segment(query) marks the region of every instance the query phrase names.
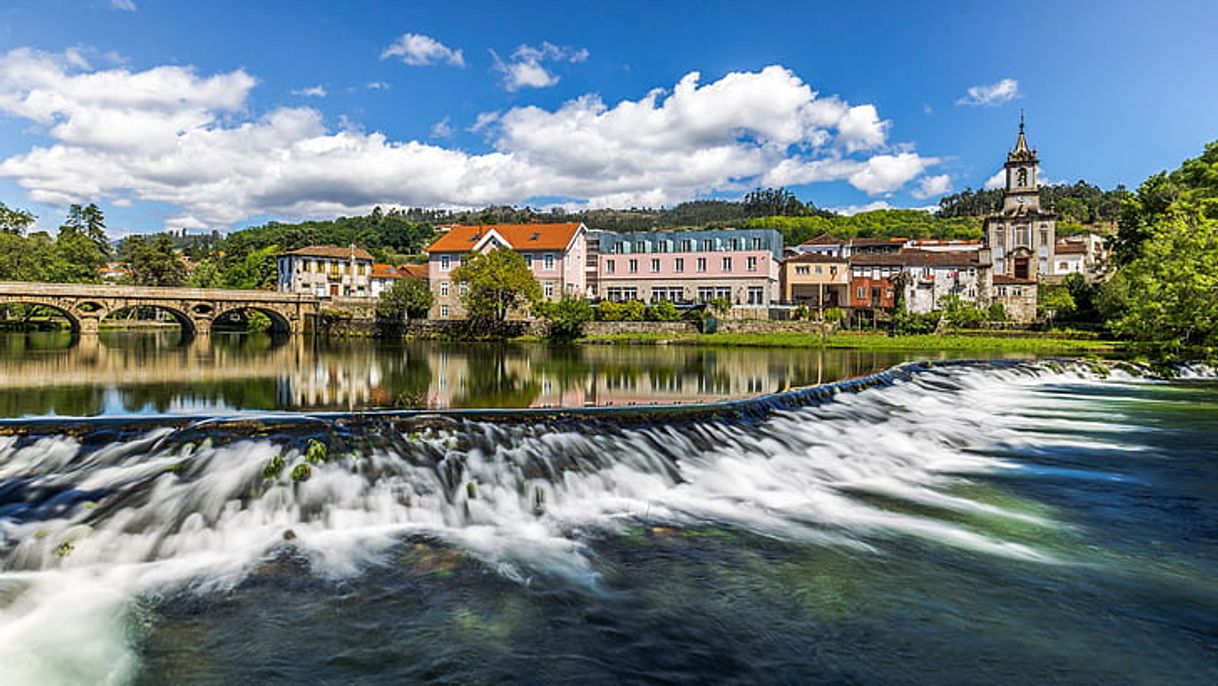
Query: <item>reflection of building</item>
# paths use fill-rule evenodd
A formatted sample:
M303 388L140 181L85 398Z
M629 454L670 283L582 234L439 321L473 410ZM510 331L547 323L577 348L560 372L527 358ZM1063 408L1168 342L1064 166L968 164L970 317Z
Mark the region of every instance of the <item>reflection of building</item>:
M726 299L738 306L764 307L777 299L778 265L782 255L782 236L773 229L725 229L694 231L658 231L638 233L593 232L598 250L595 277L588 294L592 297L616 301L640 300L647 302L707 302L717 299Z
M521 254L541 286L543 297L548 300L558 300L564 294L582 296L586 289L585 265L587 228L581 223L557 223L551 224L459 226L437 227L444 233L429 246L429 279L436 298L431 317L440 319L463 318L465 314L460 298L463 294L451 274L472 253L482 254L501 247L509 248Z
M1021 279L1039 280L1053 273L1052 269L1056 239L1056 214L1041 210L1038 179L1038 158L1036 152L1027 145L1022 117L1015 147L1008 155L1005 165L1005 190L1002 211L985 219L986 245L991 249L995 274Z
M789 304L801 304L817 308L846 307L849 299L850 275L849 263L845 258L829 256L814 251L786 258L780 268L781 302Z
M280 255L278 262L278 289L282 292L314 295L320 297L369 297L371 293L372 256L366 251L353 246L346 248L334 246L309 246Z

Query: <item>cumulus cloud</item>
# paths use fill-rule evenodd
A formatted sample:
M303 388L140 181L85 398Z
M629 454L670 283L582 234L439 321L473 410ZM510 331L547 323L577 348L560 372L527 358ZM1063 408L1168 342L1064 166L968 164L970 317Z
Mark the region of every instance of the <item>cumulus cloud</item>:
M445 64L460 67L465 67L462 50L449 48L434 38L423 34L405 33L382 51L380 58L384 60L393 57L399 58L402 63L412 66L428 66Z
M109 4L112 9L123 11L133 12L137 10L137 7L134 0L110 0Z
M944 174L945 175L927 176L922 179L918 187L911 192L912 197L921 200L941 196L951 191L952 187L950 175Z
M510 92L525 88L543 88L555 85L559 80L558 76L542 65L543 61L578 63L586 60L589 55L588 50L557 46L546 41L539 48L526 45L519 46L506 61L501 59L497 53L490 51L495 61L495 69L503 75L503 87Z
M293 90L291 94L306 97L326 97L327 93L326 89L322 85L317 85L301 89Z
M245 108L256 79L242 71L203 76L186 67L93 70L56 55L18 49L0 56L0 112L33 121L51 141L0 161L0 177L12 178L38 203L57 204L122 197L167 204L180 210L168 223L174 227L205 228L228 226L254 216L305 217L363 212L378 204L444 207L523 203L542 197L584 207L665 205L715 193L736 192L759 185L844 181L871 195L894 192L938 162L903 145L897 153L883 140L887 128L870 105L851 105L831 97L821 97L792 72L780 66L729 74L708 84L694 71L669 90L658 89L611 106L590 94L551 110L531 106L480 115L473 127L486 137L490 150L474 153L416 140L394 140L348 121L333 129L313 107L287 107L252 116ZM450 133L446 120L432 133Z
M1000 169L990 176L983 185L986 190L1001 189L1005 187L1006 181L1006 174L1005 169ZM1038 187L1042 187L1056 183L1044 175L1042 168L1038 166L1036 176Z
M1000 106L1020 96L1018 80L1010 78L1005 78L993 84L973 86L967 89L967 95L956 101L956 105L979 106Z

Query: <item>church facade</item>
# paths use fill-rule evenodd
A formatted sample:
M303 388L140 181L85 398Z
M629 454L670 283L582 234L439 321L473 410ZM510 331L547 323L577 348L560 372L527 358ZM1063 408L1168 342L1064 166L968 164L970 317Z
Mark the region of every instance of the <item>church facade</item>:
M1005 181L1002 211L985 218L985 244L991 250L994 277L1002 276L1019 281L1037 282L1053 273L1057 214L1041 209L1037 178L1039 161L1035 150L1029 147L1025 135L1022 114L1016 146L1010 151L1004 165Z

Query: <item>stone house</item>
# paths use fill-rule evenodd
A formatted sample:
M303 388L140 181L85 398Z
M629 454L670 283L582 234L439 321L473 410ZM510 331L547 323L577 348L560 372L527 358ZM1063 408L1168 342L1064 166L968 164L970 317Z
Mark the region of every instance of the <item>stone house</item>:
M993 294L992 301L1002 305L1009 320L1019 323L1028 323L1036 320L1038 303L1038 283L1029 279L1017 279L1005 275L995 274L993 278Z
M354 246L347 247L329 246L310 246L281 254L277 259L278 274L277 287L280 292L312 295L323 298L352 297L371 297L371 279L373 259L370 253Z

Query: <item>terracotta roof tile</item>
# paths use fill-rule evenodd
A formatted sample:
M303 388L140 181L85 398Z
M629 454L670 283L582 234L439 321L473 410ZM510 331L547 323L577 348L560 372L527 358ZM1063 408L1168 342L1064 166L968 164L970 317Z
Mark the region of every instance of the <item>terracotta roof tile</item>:
M428 247L428 252L469 252L489 231L494 231L516 250L563 250L569 245L582 224L578 223L554 223L548 224L485 225L476 226L464 225L452 226Z
M1021 279L1000 274L995 274L993 277L993 285L1035 285L1037 281L1030 279Z
M791 256L782 261L785 263L836 263L843 264L848 261L846 258L811 252Z
M408 278L418 278L427 279L429 276L429 269L428 265L410 264L405 264L398 267L399 273Z

